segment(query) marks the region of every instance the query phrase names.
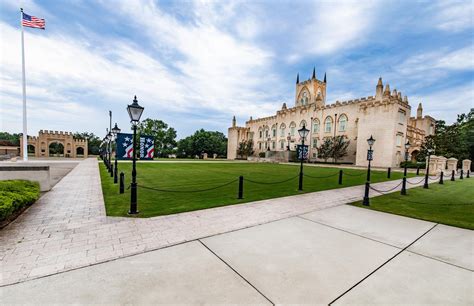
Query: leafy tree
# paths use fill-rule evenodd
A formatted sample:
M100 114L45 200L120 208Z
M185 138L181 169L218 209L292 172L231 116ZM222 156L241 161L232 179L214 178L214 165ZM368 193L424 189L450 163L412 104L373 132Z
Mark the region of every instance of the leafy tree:
M78 139L88 140L88 154L91 155L98 155L100 149L101 139L93 133L85 132L75 132L73 136Z
M15 146L19 146L20 142L20 134L16 134L16 133L11 134L7 132L0 132L0 141L5 145Z
M333 157L333 138L331 137L327 137L329 138L325 138L323 142L318 149L318 156L323 159L324 159L326 163L327 161L330 157Z
M237 155L241 157L242 158L246 158L249 156L253 155L254 152L253 147L253 141L251 140L246 140L248 141L243 141L239 143L239 146L237 150Z
M168 155L173 153L175 148L177 144L176 139L177 135L176 130L161 120L147 118L140 123L138 127L139 134L149 135L154 137L154 142L156 155L160 157L167 157Z
M334 158L334 162L336 163L338 159L342 158L348 154L347 149L349 145L350 141L348 140L346 141L345 137L340 135L332 138L332 157Z
M178 141L177 153L181 157L192 157L196 155L201 156L202 153L206 153L211 156L216 153L219 156L225 156L227 147L227 139L223 133L215 131L205 131L204 129L200 129L192 135Z

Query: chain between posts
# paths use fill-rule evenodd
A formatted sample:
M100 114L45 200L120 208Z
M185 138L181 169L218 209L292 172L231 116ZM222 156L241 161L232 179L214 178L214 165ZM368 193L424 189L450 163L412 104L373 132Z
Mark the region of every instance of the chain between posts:
M284 180L283 181L269 182L261 182L252 180L245 178L244 177L244 181L247 181L251 183L259 184L270 185L275 184L279 184L290 181L298 177L299 175L299 174L295 176Z
M196 190L178 190L162 189L151 187L145 186L141 186L139 187L143 188L155 191L163 192L167 192L186 193L192 193L203 192L218 189L229 185L238 181L238 179L235 179L231 181L221 185L209 188Z

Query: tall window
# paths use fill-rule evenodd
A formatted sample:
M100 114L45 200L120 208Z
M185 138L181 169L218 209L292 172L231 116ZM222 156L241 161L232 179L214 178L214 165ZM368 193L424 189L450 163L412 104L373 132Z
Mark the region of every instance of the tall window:
M301 121L299 126L300 126L301 129L303 126L308 127L308 126L305 120L303 120Z
M320 127L320 123L318 119L315 119L313 122L313 133L319 133Z
M397 134L396 137L396 146L401 147L402 143L402 139L403 135L399 134Z
M332 118L328 116L327 118L326 116L325 123L325 132L327 133L331 132L332 128L332 122L333 122Z
M398 113L399 115L399 123L405 123L406 119L406 115L405 111L400 109Z
M260 151L262 148L262 144L263 143L259 142L259 147Z
M272 136L275 137L276 137L277 133L277 131L276 126L272 128Z
M290 134L291 136L295 136L296 129L296 125L293 121L290 125Z
M276 143L274 140L272 143L272 149L275 149L276 147Z
M280 137L284 137L286 136L285 131L286 128L285 124L281 124L280 127Z
M347 125L347 116L345 115L341 115L339 118L339 131L343 132L346 131Z
M263 131L261 130L259 130L259 138L262 138L263 136Z
M317 149L317 138L313 138L312 147L313 149Z

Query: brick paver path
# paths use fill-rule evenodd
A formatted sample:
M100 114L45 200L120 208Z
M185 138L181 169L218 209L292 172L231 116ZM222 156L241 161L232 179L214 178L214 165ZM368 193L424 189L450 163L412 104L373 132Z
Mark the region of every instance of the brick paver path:
M49 192L42 197L16 220L0 232L0 286L19 282L111 260L213 235L253 226L355 201L361 199L364 186L358 186L318 192L274 199L159 217L138 219L113 217L106 217L102 193L97 159L86 159L80 163ZM400 180L373 184L377 189L386 190L398 184ZM420 181L419 177L411 181Z

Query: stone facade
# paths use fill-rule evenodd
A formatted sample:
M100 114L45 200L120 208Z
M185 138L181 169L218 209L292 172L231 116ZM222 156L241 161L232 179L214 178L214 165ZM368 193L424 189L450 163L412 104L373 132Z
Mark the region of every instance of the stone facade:
M58 157L75 158L88 157L88 141L74 138L71 132L40 130L38 136L28 136L28 145L30 154L34 155L34 157L50 157L50 145L54 143L58 143L62 145L62 153L58 153ZM20 156L23 156L23 140L20 136Z
M254 144L255 155L267 151L285 151L289 143L290 150L295 150L297 144L302 143L297 130L304 125L311 131L305 142L310 145L310 161L321 161L318 157L318 148L326 138L341 135L350 141L348 149L348 155L337 161L350 162L364 167L367 163L366 156L368 147L367 140L372 134L375 139L373 165L381 167L397 167L404 158L404 145L408 139L413 146L408 150L413 159L419 151L425 137L434 133L435 119L429 116L423 117L421 103L419 104L416 117L410 117L411 107L406 96L402 97L402 93L395 89L391 92L389 84L384 86L380 77L376 86L375 96L326 104L326 74L323 81L318 80L313 70L313 75L310 79L300 82L298 75L295 90L295 107L287 107L286 103L272 116L255 119L251 118L245 123L245 127L238 127L234 116L232 126L228 130L228 142L227 159L236 159L239 143L251 139Z

